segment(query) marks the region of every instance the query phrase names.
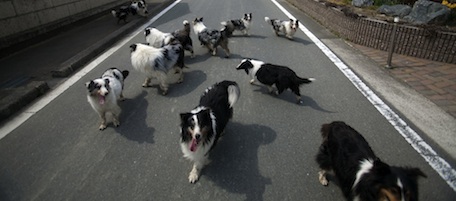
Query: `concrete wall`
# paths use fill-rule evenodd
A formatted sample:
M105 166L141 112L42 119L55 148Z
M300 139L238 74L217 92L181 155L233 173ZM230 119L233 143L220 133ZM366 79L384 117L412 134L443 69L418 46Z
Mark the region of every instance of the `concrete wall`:
M36 36L42 34L84 18L98 13L106 11L111 8L127 2L129 0L0 0L0 49L7 47L13 44L21 42Z

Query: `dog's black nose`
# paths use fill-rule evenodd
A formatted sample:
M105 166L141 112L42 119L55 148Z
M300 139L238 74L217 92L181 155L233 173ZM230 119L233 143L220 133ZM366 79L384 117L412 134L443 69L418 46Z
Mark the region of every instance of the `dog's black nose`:
M200 134L196 134L195 136L196 140L198 140L202 137L201 136Z

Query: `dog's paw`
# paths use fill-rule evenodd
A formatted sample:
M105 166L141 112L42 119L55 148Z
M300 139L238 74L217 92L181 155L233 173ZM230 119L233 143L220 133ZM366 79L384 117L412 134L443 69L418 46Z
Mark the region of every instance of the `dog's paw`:
M106 127L106 124L101 124L99 127L100 132L101 131L105 129L106 129L107 125Z
M196 183L197 180L198 182L199 177L198 173L194 171L191 171L188 178L190 183Z
M253 78L251 81L250 79L250 84L254 84L255 80Z
M120 126L120 122L118 120L114 120L113 123L115 127L119 127Z
M326 175L325 171L320 171L318 172L319 176L319 179L320 183L324 186L328 186L329 182L326 177Z

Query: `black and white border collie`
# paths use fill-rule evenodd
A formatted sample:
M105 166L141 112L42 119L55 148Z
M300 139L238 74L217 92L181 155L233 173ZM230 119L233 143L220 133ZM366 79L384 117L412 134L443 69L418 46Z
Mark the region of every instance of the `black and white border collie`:
M329 124L323 124L321 130L323 141L316 156L316 160L321 170L319 173L319 180L322 185L327 186L328 182L326 175L328 171L333 171L339 183L339 185L346 199L350 201L416 201L418 200L418 185L417 181L419 176L427 177L420 169L416 168L390 166L379 159L375 154L364 137L351 127L343 122L336 121Z
M224 27L222 30L210 29L205 26L203 22L203 18L199 18L195 18L193 22L193 27L194 31L202 45L206 46L214 57L217 53L217 48L219 45L224 49L225 53L225 57L229 57L230 55L230 51L228 47L228 38L226 29Z
M187 20L184 20L183 23L184 27L181 29L174 31L172 34L181 44L183 46L184 50L190 51L191 52L191 56L192 58L194 57L193 44L192 40L190 36L191 29L190 24Z
M301 84L306 84L310 83L316 79L312 78L302 78L297 76L295 72L291 69L285 66L281 66L264 62L262 61L250 59L243 59L240 64L235 68L238 70L245 70L245 72L251 76L250 84L254 84L257 80L262 84L267 86L270 93L275 92L276 96L280 94L285 90L289 88L296 96L298 104L302 104L302 100L299 88ZM277 91L274 91L273 84L277 89Z
M183 75L182 68L184 67L183 60L184 54L182 46L178 43L172 43L161 48L157 48L139 43L130 45L131 55L131 62L134 69L145 74L146 78L142 86L144 87L148 87L151 81L151 79L155 77L159 81L163 96L167 94L169 86L168 82L168 76L170 71L174 69L175 73L179 74L179 78L177 82L180 83L183 81Z
M267 23L271 24L274 31L277 36L279 36L279 33L283 33L288 39L293 40L293 37L296 31L299 26L299 20L288 19L290 20L288 21L287 21L276 19L271 19L268 17L266 17L264 18Z
M252 13L245 13L243 18L241 19L237 19L225 21L221 22L222 25L225 26L227 32L227 36L230 37L231 37L234 31L240 31L245 35L249 35L249 30L251 25L252 19Z
M98 130L103 130L107 127L106 120L106 113L111 113L113 117L113 123L116 128L120 125L119 116L121 112L121 108L118 104L118 102L124 99L122 91L124 86L124 79L129 75L129 71L126 70L122 71L116 68L110 68L103 73L101 77L90 81L85 84L88 91L87 97L88 101L93 109L98 113L101 119L101 123Z
M188 178L190 183L195 183L199 178L200 173L202 169L208 162L208 157L209 153L215 146L219 138L223 133L226 125L233 115L233 106L237 101L240 95L240 90L236 82L225 80L206 89L200 99L199 105L188 113L180 113L181 125L180 124L181 131L180 143L183 156L194 163Z
M175 38L174 37L171 33L165 33L153 27L147 27L144 32L145 38L147 43L151 46L156 48L160 48L171 43Z

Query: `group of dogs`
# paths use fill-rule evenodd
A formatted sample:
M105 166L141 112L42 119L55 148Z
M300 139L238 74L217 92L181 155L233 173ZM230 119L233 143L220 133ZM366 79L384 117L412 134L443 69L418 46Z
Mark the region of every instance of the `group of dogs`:
M396 201L400 200L407 201L418 200L418 177L428 177L418 168L390 166L375 155L368 143L361 134L345 123L340 121L335 121L321 126L321 133L323 140L315 159L321 170L318 175L320 183L324 186L328 185L327 173L332 170L346 199L356 201ZM238 100L240 96L240 88L236 82L226 80L215 84L205 90L201 96L198 104L192 111L180 113L180 146L184 157L193 162L193 166L188 178L190 183L195 183L199 178L201 170L208 162L208 155L223 134L225 127L233 115L233 106ZM168 89L167 77L171 74L179 74L178 82L183 82L184 50L190 51L193 58L194 56L192 41L190 34L191 28L189 21L183 21L184 28L170 33L165 33L151 27L145 29L146 43L135 43L130 46L131 54L131 62L134 69L146 75L146 79L142 86L148 87L152 78L157 78L163 95L167 95ZM127 70L122 71L116 68L110 68L102 76L86 83L88 91L88 102L101 118L100 131L106 128L106 113L111 113L113 117L113 123L116 127L120 125L119 116L121 110L118 104L123 98L122 92L125 78L130 74ZM300 84L313 82L314 78L301 78L290 68L252 59L243 59L236 69L243 70L251 76L250 84L258 82L268 87L270 93L279 94L288 89L295 93L298 103L302 102L299 90ZM212 55L216 55L218 45L224 50L226 57L229 57L228 38L233 35L233 31L239 31L248 36L252 20L252 14L247 12L242 19L230 20L222 22L223 28L219 30L206 27L203 22L203 18L196 18L193 22L193 29L200 43L206 47ZM281 20L265 17L265 21L271 25L276 34L282 33L291 40L299 25L299 20Z

